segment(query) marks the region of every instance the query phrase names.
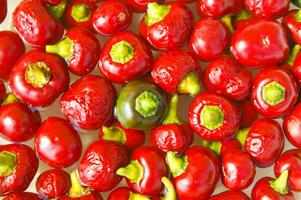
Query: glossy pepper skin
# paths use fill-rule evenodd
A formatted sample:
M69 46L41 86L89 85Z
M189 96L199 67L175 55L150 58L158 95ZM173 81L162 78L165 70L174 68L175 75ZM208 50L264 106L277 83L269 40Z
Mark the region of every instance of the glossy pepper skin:
M169 93L186 93L190 94L194 96L199 93L200 89L200 79L202 72L202 70L197 59L190 53L183 50L171 50L163 53L158 56L152 68L151 75L156 84L160 86L164 90Z
M301 14L298 10L294 9L296 10L290 10L286 16L283 19L282 23L284 27L285 27L289 34L293 39L296 43L301 44L301 35L298 30L301 28Z
M246 101L239 104L240 111L241 113L241 117L240 128L246 128L251 126L253 122L257 119L258 115L258 114L254 106L251 101Z
M187 39L191 32L194 19L191 11L183 4L173 3L162 4L152 3L148 4L147 14L143 18L140 23L139 27L139 31L143 38L154 48L158 50L168 50L183 47ZM156 12L160 12L159 16L158 18Z
M42 0L26 0L21 2L13 12L13 25L22 38L30 45L36 47L43 47L47 44L54 43L61 39L64 31L63 27L53 16L49 14L46 8L43 4Z
M265 117L270 118L275 118L284 116L290 112L294 107L298 97L298 89L297 84L294 78L290 72L286 69L278 67L268 67L257 73L253 81L252 89L251 94L251 100L256 109L259 113Z
M6 17L7 13L7 0L0 0L0 23L2 23Z
M287 139L288 139L291 144L298 148L301 148L301 104L297 104L297 105L293 110L292 112L291 112L284 118L283 123L283 129Z
M64 119L56 117L50 117L44 121L39 128L35 136L34 144L35 146L35 150L40 159L49 165L57 168L64 167L68 167L75 163L80 157L82 149L82 145L81 140L78 134L70 124Z
M228 14L237 14L243 7L243 1L241 0L212 0L214 1L208 0L198 0L197 3L197 11L200 16L204 16L221 17Z
M39 194L40 195L45 198L51 199L60 197L67 193L69 191L71 183L70 182L69 174L66 172L60 169L51 169L53 170L48 170L41 173L38 178L36 184L36 189Z
M21 100L25 102L34 106L41 106L43 107L51 105L59 95L66 90L69 85L69 75L64 60L56 55L51 54L47 53L42 50L31 50L22 56L14 66L10 73L9 79L9 83L13 93Z
M203 75L203 82L206 89L208 91L219 93L224 95L234 100L238 101L242 101L246 99L249 95L251 90L252 82L252 75L247 69L243 68L234 60L228 56L222 56L209 63Z
M122 177L117 175L116 172L120 167L124 167L128 162L127 152L124 146L115 142L109 141L96 141L91 144L87 149L84 155L79 164L78 169L78 174L80 179L84 184L93 189L100 192L108 191L112 189L117 186L120 181L121 181Z
M13 192L21 192L27 189L30 183L33 179L38 169L39 162L36 156L34 151L28 146L20 144L11 144L7 145L0 145L0 156L1 160L0 183L0 196L3 196Z
M254 19L249 23L237 29L233 35L231 45L231 51L234 56L238 61L241 64L246 67L253 68L264 67L272 65L283 62L287 57L289 52L289 48L285 30L279 23L275 21L270 19L263 19Z
M116 91L113 85L109 81L102 77L94 75L88 75L78 80L74 83L71 86L60 99L61 110L67 119L80 128L90 130L97 129L101 127L108 122L111 118L116 97Z
M109 39L106 43L100 54L98 65L100 71L110 80L117 83L124 83L142 76L148 73L151 69L153 62L153 55L151 51L148 46L146 46L139 36L132 32L127 31L123 31L116 34Z
M135 13L136 12L140 12L138 13L146 12L147 10L147 6L149 3L158 2L156 3L161 3L164 1L162 0L126 0L125 2L129 5L131 6Z
M240 191L236 191L228 190L230 191L226 191L213 196L208 199L211 200L230 200L228 199L235 200L251 200L246 194Z
M29 192L15 192L17 193L12 193L4 197L3 200L41 200L37 194Z
M65 59L71 72L80 75L87 75L93 70L97 63L101 48L98 40L93 33L86 29L81 27L75 27L67 31L63 39L57 43L52 45L47 45L45 50L49 53L54 53L60 56Z
M239 127L240 120L238 107L232 102L226 98L220 95L214 93L202 92L194 99L190 105L189 110L188 117L191 128L200 136L204 139L212 141L215 140L222 140L233 135L237 131Z
M280 176L280 175L283 171L288 170L289 173L288 178L288 184L290 189L294 191L300 192L301 190L301 184L300 186L301 178L301 150L299 149L292 149L283 153L277 160L274 166L274 170L275 176Z
M97 8L93 13L92 22L93 20L93 26L96 32L103 35L112 35L122 31L125 31L131 24L133 20L132 10L131 10L129 6L122 1L118 0L112 0L110 1L106 1Z

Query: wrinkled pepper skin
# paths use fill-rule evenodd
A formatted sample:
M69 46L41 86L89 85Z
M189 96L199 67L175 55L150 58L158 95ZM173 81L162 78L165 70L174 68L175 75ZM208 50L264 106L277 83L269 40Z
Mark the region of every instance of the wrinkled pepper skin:
M38 178L36 184L36 189L40 196L50 199L60 197L64 195L69 191L71 184L70 180L69 175L68 173L60 169L51 169L53 170L48 170L41 173Z
M29 185L33 179L38 169L39 163L34 151L28 146L20 144L10 144L8 145L1 145L0 148L1 159L8 159L9 155L9 167L8 171L4 169L4 173L0 175L0 197L8 194L14 192L22 192L27 189Z
M252 75L247 69L240 67L238 63L229 56L223 56L209 63L203 75L203 82L205 87L207 91L214 92L225 95L233 100L242 101L246 99L249 95L251 90L252 82Z
M12 193L4 197L3 200L42 200L37 194L29 192L15 192L17 193Z
M100 54L98 66L100 71L110 80L117 83L125 83L129 81L140 77L145 75L151 70L153 62L153 55L149 47L143 42L139 36L132 32L124 31L116 34L107 41L105 45ZM115 53L121 55L123 51L127 51L125 56L119 56L114 55ZM114 49L116 46L122 48L126 48L121 50ZM129 58L126 57L129 56Z
M0 0L0 23L2 23L6 17L7 13L7 0Z
M283 129L287 139L288 139L291 144L298 148L301 148L301 104L297 104L293 111L286 116L283 121Z
M240 104L239 105L240 111L241 113L241 117L240 128L246 128L251 126L253 122L257 119L258 115L258 114L254 106L251 101L247 101Z
M9 73L14 65L17 61L25 52L25 48L24 44L22 40L18 34L12 31L0 31L0 76L3 80L7 80L9 75Z
M286 69L278 67L268 67L257 73L253 81L252 89L251 94L251 101L258 112L265 117L270 118L275 118L284 116L288 114L294 107L297 101L298 95L298 89L297 84L294 78L290 72Z
M21 2L13 12L13 25L22 38L30 45L34 47L43 47L47 44L55 43L60 40L63 34L64 30L63 26L51 15L48 12L46 8L43 4L42 0L26 0Z
M290 0L274 0L270 1L260 0L244 0L245 5L248 11L255 17L275 18L279 18L287 14L288 10L290 6Z
M147 10L147 6L150 2L151 3L155 2L160 3L164 2L164 0L125 0L126 3L131 6L135 13L136 12L140 12L138 13L146 12Z
M50 117L44 121L39 128L35 136L34 144L35 146L35 150L40 159L49 165L53 167L58 167L56 168L64 167L68 167L75 163L80 157L82 149L82 145L81 140L78 134L72 126L64 119L56 117ZM47 141L47 143L44 142Z
M124 146L112 141L96 141L89 146L79 164L78 169L78 174L80 179L82 183L95 190L99 192L109 191L118 185L122 178L121 176L116 175L116 170L121 167L123 167L128 163L128 159L127 152Z
M221 17L228 14L237 14L243 7L243 0L198 0L197 3L197 10L200 16L204 16Z
M14 66L10 73L9 79L9 83L13 93L19 99L25 102L34 106L40 106L44 107L52 104L58 96L68 88L70 79L68 73L66 64L63 59L56 55L51 54L47 53L42 50L31 50L22 56Z
M60 99L61 110L65 117L69 120L74 124L82 129L92 130L97 129L101 127L110 120L112 115L116 97L116 91L113 85L109 81L102 77L94 75L88 75L78 80L74 83L71 86Z
M194 19L192 12L183 4L172 2L174 3L160 4L159 6L169 6L169 11L166 16L165 16L160 20L155 23L147 24L147 17L149 13L146 14L141 21L139 27L139 31L143 38L148 41L148 42L154 49L161 50L167 50L174 49L182 47L185 43L191 32ZM147 5L150 7L154 3L152 3Z
M103 199L100 193L93 191L91 193L86 195L82 195L81 197L67 197L69 196L60 197L59 200L103 200Z
M238 61L241 64L246 67L253 68L264 67L276 64L285 61L287 57L289 52L289 48L285 30L279 23L273 20L262 18L264 19L255 19L250 23L237 29L233 35L231 45L231 51L234 56Z
M228 190L230 191L226 191L216 195L209 198L209 200L230 200L228 199L235 200L251 200L246 194L240 191L234 191Z
M290 10L288 14L284 17L282 21L282 25L285 27L291 37L297 44L301 44L301 35L298 30L300 30L301 28L301 22L300 13L298 13L298 10Z

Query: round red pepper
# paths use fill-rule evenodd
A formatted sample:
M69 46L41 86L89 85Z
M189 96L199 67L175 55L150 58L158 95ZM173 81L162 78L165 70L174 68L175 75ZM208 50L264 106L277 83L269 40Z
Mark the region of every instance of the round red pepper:
M151 3L155 2L160 3L164 2L164 0L125 0L126 3L132 7L135 12L146 12L147 10L147 6L150 2Z
M68 167L75 163L80 157L82 149L82 145L81 140L78 134L69 123L65 120L61 118L55 117L50 117L45 120L39 128L36 134L34 143L36 152L40 159L49 165L55 167Z
M36 189L40 196L49 199L61 197L69 191L71 184L70 180L69 175L68 173L60 169L51 169L53 170L48 170L41 173L38 178L36 184Z
M2 23L6 17L7 13L7 0L0 0L0 23Z
M98 60L101 49L98 39L91 32L84 28L78 27L71 29L67 31L63 39L57 43L52 45L46 45L46 51L50 53L54 53L60 56L65 59L71 72L80 75L85 75L91 72L94 68Z
M20 144L10 144L8 145L0 145L0 197L8 194L14 192L21 192L27 189L29 185L33 179L38 169L39 162L36 156L34 151L28 146Z
M211 197L211 198L208 199L210 200L230 200L228 199L235 200L251 200L246 194L240 191L227 191L223 192Z
M224 95L234 100L240 101L245 100L249 96L252 84L252 75L247 69L240 67L238 63L229 56L223 56L209 63L203 75L203 82L205 87L207 91L216 92Z
M14 66L11 71L9 78L9 83L12 90L15 95L20 99L25 102L34 106L47 106L53 103L58 96L64 91L66 90L69 84L69 75L64 60L57 56L52 54L47 53L41 50L31 50L22 56Z
M301 28L301 12L300 12L297 10L290 10L290 12L284 17L282 22L283 26L287 29L289 34L293 39L296 43L301 44L301 35L299 32L299 31Z
M186 93L190 94L194 96L198 94L201 88L200 83L199 84L202 70L197 60L191 53L180 50L171 50L163 53L158 56L153 66L151 74L155 82L164 90L169 93Z
M229 14L237 14L243 7L243 1L241 0L198 0L197 3L197 10L200 16L207 16L220 17Z
M121 31L123 31L127 29L131 24L133 20L133 17L132 12L128 5L123 2L124 1L116 0L109 0L111 1L106 1L97 8L93 13L92 22L93 20L93 26L95 30L99 33L103 35L112 35Z
M139 31L143 38L154 48L160 50L165 50L178 48L184 46L185 43L192 29L193 23L194 18L192 13L184 4L174 3L161 4L153 3L148 4L147 14L143 18L140 23L139 27Z
M0 103L1 103L5 100L6 94L6 88L4 83L0 78Z
M233 135L238 129L240 120L239 111L236 105L229 100L222 96L217 94L204 92L198 95L192 102L189 108L189 112L188 117L190 125L192 128L198 135L207 140L222 140Z
M42 200L37 194L29 192L18 192L16 193L12 193L4 197L3 200Z
M293 144L295 147L300 148L301 148L301 104L299 104L294 108L295 109L291 112L284 118L283 123L283 127L286 137L292 145Z
M259 113L265 117L270 118L275 118L284 116L290 112L293 109L298 97L298 89L297 84L294 78L287 69L282 68L278 67L269 67L259 72L255 77L253 81L251 96L251 100L256 109Z
M116 34L111 38L107 41L100 55L99 62L99 70L110 80L119 83L124 83L142 76L148 73L151 69L153 62L153 55L151 51L137 35L131 32L120 32Z
M63 26L50 14L48 12L46 8L43 4L43 0L26 0L21 2L13 12L13 25L23 39L30 45L36 47L43 47L48 44L57 42L62 37L64 30Z
M102 77L94 75L88 75L78 80L74 83L71 86L60 99L61 110L67 119L80 128L89 130L98 129L111 120L112 113L116 98L116 91L113 85L109 81Z
M256 110L252 103L249 101L247 101L240 104L239 103L239 107L241 112L241 117L240 128L245 128L250 127L255 120L256 120L258 115Z
M289 52L289 48L285 30L279 23L273 20L267 19L255 19L235 31L232 38L231 51L240 64L246 67L264 67L283 62L287 57Z

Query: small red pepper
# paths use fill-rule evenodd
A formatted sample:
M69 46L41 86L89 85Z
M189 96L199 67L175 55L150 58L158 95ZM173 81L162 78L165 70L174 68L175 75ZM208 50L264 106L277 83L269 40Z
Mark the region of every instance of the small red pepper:
M140 23L139 27L139 31L143 38L154 48L160 50L168 50L182 47L185 43L191 32L194 18L192 12L184 4L174 3L161 4L153 3L148 4L147 14L143 18Z
M60 169L51 169L53 170L48 170L41 173L38 178L36 184L36 189L38 193L41 197L51 199L60 197L64 195L69 191L71 184L70 180L69 175L68 173Z
M135 12L146 12L147 10L147 5L150 3L155 3L153 2L161 3L165 1L163 0L125 0L126 3L132 7Z
M275 118L284 116L290 112L294 107L298 97L298 89L297 84L294 78L290 72L286 69L278 67L268 67L257 73L253 81L251 96L251 100L256 109L259 113L265 117L270 118Z
M256 110L254 106L251 101L245 101L247 102L242 102L239 106L241 113L241 117L240 128L246 128L251 126L253 122L257 119L258 115Z
M226 191L218 194L209 198L209 200L230 200L228 199L235 200L251 200L246 194L240 191L233 191L229 190L231 191Z
M287 139L288 139L291 144L298 148L301 148L301 104L297 104L297 105L292 112L291 112L284 118L283 123L283 129Z
M38 169L39 162L36 156L34 151L28 146L20 144L10 144L8 145L0 145L0 197L8 194L14 192L21 192L27 189L29 185L33 179Z
M99 70L110 80L119 83L124 83L142 76L148 73L151 69L153 62L153 55L151 51L148 46L146 46L139 36L132 32L124 31L116 34L107 41L100 55L99 62Z
M301 35L299 31L301 28L301 11L297 10L290 10L290 12L284 17L282 22L283 26L287 29L289 34L293 39L296 43L301 44Z
M85 75L91 72L94 68L98 60L101 49L98 39L94 35L93 33L84 28L80 27L75 27L67 31L63 39L57 43L52 45L47 45L45 50L49 53L54 53L60 56L65 59L71 72L80 75Z
M81 140L78 134L69 123L65 120L61 118L55 117L50 117L44 121L39 128L35 136L34 144L35 146L35 150L40 159L49 165L57 168L62 167L68 167L75 163L80 157L82 149L82 145Z
M15 192L17 193L12 193L4 197L3 200L42 200L37 194L29 192Z
M7 0L0 0L0 23L2 23L6 17L7 13Z
M206 16L221 17L225 15L232 14L237 14L243 7L243 0L198 0L197 3L197 10L200 16Z

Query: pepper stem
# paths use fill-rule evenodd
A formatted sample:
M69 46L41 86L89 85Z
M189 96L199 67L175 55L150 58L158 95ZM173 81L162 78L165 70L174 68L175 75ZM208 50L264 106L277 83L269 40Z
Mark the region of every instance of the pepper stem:
M275 81L274 81L267 84L263 87L263 98L265 102L272 106L278 105L280 103L285 100L285 93L286 89L282 85Z
M235 16L236 20L245 20L250 18L251 16L249 12L248 12L246 8L244 8Z
M72 7L71 14L72 18L77 22L85 22L89 20L91 15L91 9L84 3L82 4L75 5Z
M128 200L149 200L151 199L146 196L136 193L130 192L130 195Z
M199 81L199 76L197 72L191 72L187 74L185 74L187 75L183 78L178 86L178 92L181 93L187 93L193 96L194 96L200 92L201 88Z
M2 151L1 153L0 151L0 177L8 176L9 175L13 173L14 173L17 162L17 160L16 155L10 152L6 151Z
M165 187L165 196L160 199L162 200L175 200L177 199L176 194L175 188L174 187L172 183L167 177L163 177L161 180L162 184L163 183Z
M293 47L293 48L288 57L286 61L286 63L292 66L293 66L294 63L296 58L298 55L301 49L301 46L297 44Z
M287 179L288 181L288 170L286 170L281 173L281 174L277 179L273 180L270 181L270 185L273 190L283 195L287 194L288 192Z
M104 126L102 127L103 137L104 140L113 141L117 142L121 144L125 144L126 142L126 136L123 130L115 126L108 127Z
M35 62L37 63L33 63L27 66L25 73L25 78L26 82L37 88L42 88L46 85L47 85L51 77L51 71L47 64L43 62Z
M158 22L159 22L164 19L164 18L170 11L171 6L169 5L165 5L159 4L155 2L151 3L148 3L147 8L147 13L145 17L144 16L144 21L147 26L150 26Z
M237 133L236 138L240 143L242 146L244 145L247 138L248 133L250 129L251 128L246 128L244 129L240 129Z
M222 110L221 110L219 106L211 106L208 105L204 106L201 112L201 125L205 127L210 130L214 130L222 126L224 122L224 114Z
M112 61L122 64L124 64L128 62L133 59L134 55L134 49L132 45L127 42L123 40L113 45L112 46L111 51L110 49L110 54Z
M300 10L296 12L294 16L297 22L301 22L301 10Z
M221 19L227 27L232 35L234 33L234 29L232 23L232 15L226 15L221 18Z
M53 16L58 20L62 18L63 14L64 14L67 3L67 1L62 1L62 2L56 5L52 5L47 7L49 13Z
M181 157L180 158L177 154L177 152L173 152L169 151L168 153L167 151L167 163L174 178L180 175L185 172L186 169L188 165L188 160L187 156Z
M8 93L5 99L2 104L3 105L5 105L16 102L19 102L19 99L12 93Z
M162 124L173 124L173 123L177 124L181 124L181 122L178 117L177 113L178 99L178 95L174 95L171 99L170 101L169 110L167 115L165 119Z
M215 154L219 155L221 151L222 143L219 141L212 141L214 142L203 140L202 142L202 146L206 147L213 151Z
M125 177L129 179L131 183L136 183L140 181L143 177L143 168L141 164L136 160L132 160L127 166L123 168L119 168L116 173L118 175Z
M57 54L58 55L65 59L68 63L68 61L71 57L73 54L74 48L73 50L74 42L72 40L67 37L65 37L65 38L58 42L58 43L51 45L46 45L46 52L51 53Z
M85 188L80 184L76 171L73 171L70 173L71 187L69 191L69 195L67 196L75 198L77 197L80 197Z
M138 113L144 117L150 117L154 116L157 112L159 105L160 107L160 102L158 97L157 95L153 93L148 91L143 91L135 100L135 109Z

